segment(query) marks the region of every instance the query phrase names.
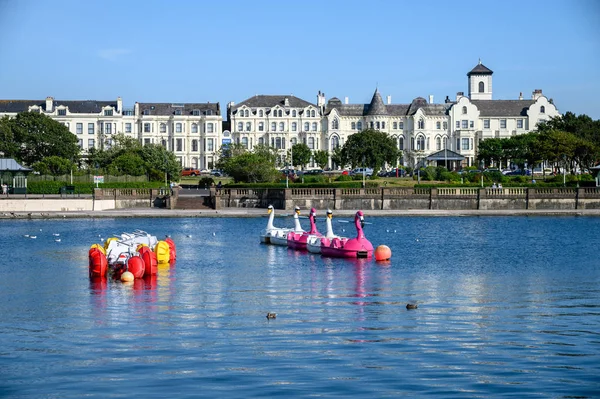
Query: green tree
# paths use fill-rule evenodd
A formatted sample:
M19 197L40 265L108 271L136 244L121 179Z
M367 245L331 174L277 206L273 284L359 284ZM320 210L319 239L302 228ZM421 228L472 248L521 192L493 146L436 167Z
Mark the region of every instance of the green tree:
M19 151L20 147L20 143L16 140L15 133L14 120L10 117L6 115L0 119L0 153L2 153L4 158L13 158L20 162L21 160Z
M77 137L69 131L66 126L43 114L35 112L23 112L16 115L14 119L7 123L6 118L1 121L3 139L13 140L3 146L11 153L17 160L27 165L32 165L43 160L48 157L55 156L74 161L79 161L80 151ZM14 150L18 146L16 154Z
M275 163L277 159L277 150L267 146L257 145L252 152L248 151L245 147L237 145L232 145L221 149L223 156L219 159L218 166L237 182L246 182L251 183L276 181L279 177L280 173L275 167Z
M396 165L401 154L397 147L396 141L385 133L372 129L368 129L354 134L350 135L343 147L344 158L351 164L353 168L362 166L374 168L374 175L380 170L385 163Z
M48 174L56 176L61 175L69 174L75 167L74 163L67 159L56 156L50 156L41 161L37 162L33 165L33 169L41 174Z
M495 162L500 163L503 159L504 152L503 149L503 139L497 138L487 138L489 139L482 140L479 144L478 150L478 154L477 158L479 162L482 162L486 165L490 165Z
M331 154L331 158L333 165L342 168L346 167L347 163L348 163L344 153L343 151L343 147L339 146L338 146L333 149L333 150Z
M115 158L111 165L111 169L115 170L117 174L130 175L135 176L139 176L144 175L147 171L146 164L139 154L133 153L124 153Z
M313 157L319 168L323 169L327 166L329 158L329 155L327 151L323 150L318 150L314 152Z
M310 148L306 144L302 143L298 143L293 145L291 149L292 155L292 166L299 166L304 170L305 165L309 163L312 155Z
M142 147L140 156L146 164L148 174L152 180L158 180L157 176L163 176L166 172L167 176L167 180L178 180L181 173L181 166L174 154L159 144L147 144Z

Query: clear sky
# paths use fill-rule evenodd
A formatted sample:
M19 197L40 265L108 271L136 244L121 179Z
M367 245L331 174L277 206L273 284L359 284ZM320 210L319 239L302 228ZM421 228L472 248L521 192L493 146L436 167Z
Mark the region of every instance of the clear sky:
M43 99L47 96L67 100L113 100L120 95L127 107L137 102L220 102L224 115L228 101L240 102L256 94L291 94L314 103L319 89L327 97L349 98L350 103L368 103L377 87L384 98L391 94L393 103L409 103L416 97L434 95L434 102L442 102L447 95L454 99L457 91L468 91L466 74L480 61L493 71L493 99L517 99L520 92L528 99L534 89L542 89L546 96L553 99L561 113L568 111L600 119L600 0L411 1L396 0L346 1L337 0L305 1L174 1L0 0L0 99Z

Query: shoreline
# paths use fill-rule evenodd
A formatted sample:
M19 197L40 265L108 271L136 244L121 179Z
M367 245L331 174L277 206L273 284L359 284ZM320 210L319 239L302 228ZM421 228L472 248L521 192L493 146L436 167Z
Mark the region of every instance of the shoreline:
M56 219L107 218L225 218L234 217L238 218L267 217L267 209L257 208L233 208L217 210L177 210L153 208L130 208L126 209L95 211L66 211L44 212L0 212L0 220L23 219ZM427 217L510 216L600 216L600 209L535 210L427 210L409 209L407 210L363 210L366 217ZM333 210L334 217L339 216L347 217L355 214L357 210ZM275 210L275 216L293 216L293 210ZM317 210L324 215L327 209ZM307 214L309 209L303 209L302 213Z

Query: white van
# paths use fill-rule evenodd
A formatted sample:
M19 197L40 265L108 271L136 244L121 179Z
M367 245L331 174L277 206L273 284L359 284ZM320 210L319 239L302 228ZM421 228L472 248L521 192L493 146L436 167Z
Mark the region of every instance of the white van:
M373 172L373 169L371 168L356 168L350 173L353 175L362 175L363 173L363 171L366 176L372 176Z

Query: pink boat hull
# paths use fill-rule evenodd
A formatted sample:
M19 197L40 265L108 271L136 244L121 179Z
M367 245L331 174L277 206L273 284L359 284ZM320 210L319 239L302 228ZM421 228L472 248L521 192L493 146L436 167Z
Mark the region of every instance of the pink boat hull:
M287 238L288 248L299 250L307 250L307 242L309 234L305 232L306 233L299 233L289 232Z
M372 258L374 250L372 245L368 240L355 238L349 239L344 238L340 239L335 238L330 242L322 241L321 252L322 256L330 257L351 258Z

